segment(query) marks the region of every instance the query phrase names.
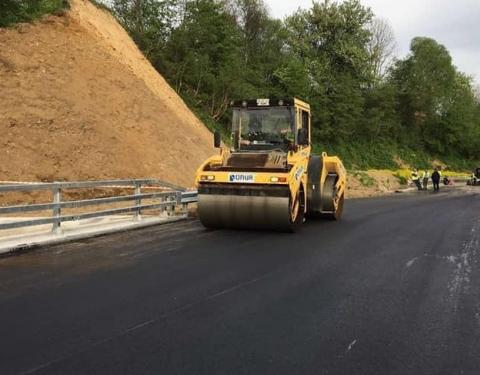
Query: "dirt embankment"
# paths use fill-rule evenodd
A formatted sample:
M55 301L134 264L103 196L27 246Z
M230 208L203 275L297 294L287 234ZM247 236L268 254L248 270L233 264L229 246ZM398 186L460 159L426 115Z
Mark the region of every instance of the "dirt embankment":
M346 198L360 198L373 197L392 193L399 189L403 188L398 179L391 171L385 170L371 170L367 171L357 171L349 172L347 176L347 185Z
M39 181L153 177L186 186L192 186L195 170L201 161L213 153L211 134L143 56L124 30L111 15L84 0L71 0L71 10L62 16L52 16L31 25L20 25L14 28L0 30L0 181Z

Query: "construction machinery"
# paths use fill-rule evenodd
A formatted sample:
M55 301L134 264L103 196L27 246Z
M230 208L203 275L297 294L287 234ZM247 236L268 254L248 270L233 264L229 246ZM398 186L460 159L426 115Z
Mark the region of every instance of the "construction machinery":
M472 174L471 178L467 181L467 185L476 186L480 186L480 168L476 168L476 169Z
M196 182L198 190L198 216L204 226L210 228L273 229L283 231L295 231L304 221L306 217L321 217L337 220L342 216L346 186L346 172L340 158L323 153L318 156L312 154L311 135L311 114L309 104L295 98L287 99L260 99L235 101L231 103L232 115L231 150L221 148L220 132L215 132L214 142L220 153L211 157L203 163L197 171Z

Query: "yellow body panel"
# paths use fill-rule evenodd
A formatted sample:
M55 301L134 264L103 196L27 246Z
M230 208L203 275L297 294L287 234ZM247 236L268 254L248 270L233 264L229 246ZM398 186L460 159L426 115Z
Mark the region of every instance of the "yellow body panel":
M323 153L323 165L321 181L325 181L327 174L332 173L336 173L339 177L336 185L337 187L337 195L342 196L346 189L346 171L340 159L336 156L329 156L325 153Z
M311 151L311 147L310 146L300 149L296 152L289 152L287 162L293 166L288 173L276 172L247 172L254 175L254 181L248 183L253 185L257 184L266 185L289 185L292 196L296 196L301 185L306 186L308 176L307 173L309 159ZM223 155L217 155L206 160L197 171L196 182L197 187L202 183L210 183L227 184L231 183L229 176L237 172L215 171L205 171L206 166L222 165ZM272 178L281 178L283 177L287 178L285 182L272 181ZM202 176L208 178L202 181ZM304 193L306 194L305 188Z

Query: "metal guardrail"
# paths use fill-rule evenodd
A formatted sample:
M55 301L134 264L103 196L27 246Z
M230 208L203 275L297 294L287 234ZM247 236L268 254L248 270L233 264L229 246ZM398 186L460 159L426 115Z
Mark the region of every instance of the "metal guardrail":
M52 210L52 217L29 219L4 223L0 223L0 230L50 224L54 233L61 234L61 222L74 221L121 214L132 213L135 221L141 220L141 210L159 209L161 213L171 216L179 212L186 216L189 204L197 201L197 191L186 191L182 188L162 181L151 179L133 179L131 180L113 180L68 182L0 184L0 193L47 191L52 192L52 203L28 204L5 206L0 206L0 214L8 214ZM62 201L62 192L68 189L91 189L94 188L110 188L133 189L135 194L69 201ZM62 215L62 209L70 208L77 208L102 205L129 201L135 201L133 206L117 208L77 214ZM142 193L141 188L148 188L169 189L165 191L150 193ZM142 200L159 200L154 203L142 204Z

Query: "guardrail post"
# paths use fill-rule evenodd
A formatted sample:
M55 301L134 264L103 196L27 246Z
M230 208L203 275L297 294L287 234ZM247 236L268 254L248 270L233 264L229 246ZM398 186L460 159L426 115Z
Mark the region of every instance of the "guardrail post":
M177 206L180 206L181 202L181 192L176 192L174 196L173 193L171 196L172 204L170 207L170 214L171 216L175 215Z
M141 219L141 207L140 209L141 203L141 196L140 198L141 192L141 183L135 182L135 189L134 193L136 197L137 195L136 201L135 199L136 208L134 216L134 221L140 221Z
M52 232L55 234L59 235L63 234L63 232L61 226L61 204L60 206L61 200L61 190L59 186L55 186L52 191L53 191L53 205L54 203L53 211L53 217L57 219L53 222Z
M165 212L167 217L171 216L171 206L168 204L165 207ZM172 202L171 201L171 196L169 193L169 195L165 197L165 202L168 203Z
M160 216L166 216L167 212L167 210L165 206L163 206L159 209L160 213ZM160 199L160 203L165 203L168 198L167 198L164 196L163 195Z
M181 205L181 209L180 213L184 216L188 216L188 203L182 203L182 192L178 192L177 195L177 205Z

